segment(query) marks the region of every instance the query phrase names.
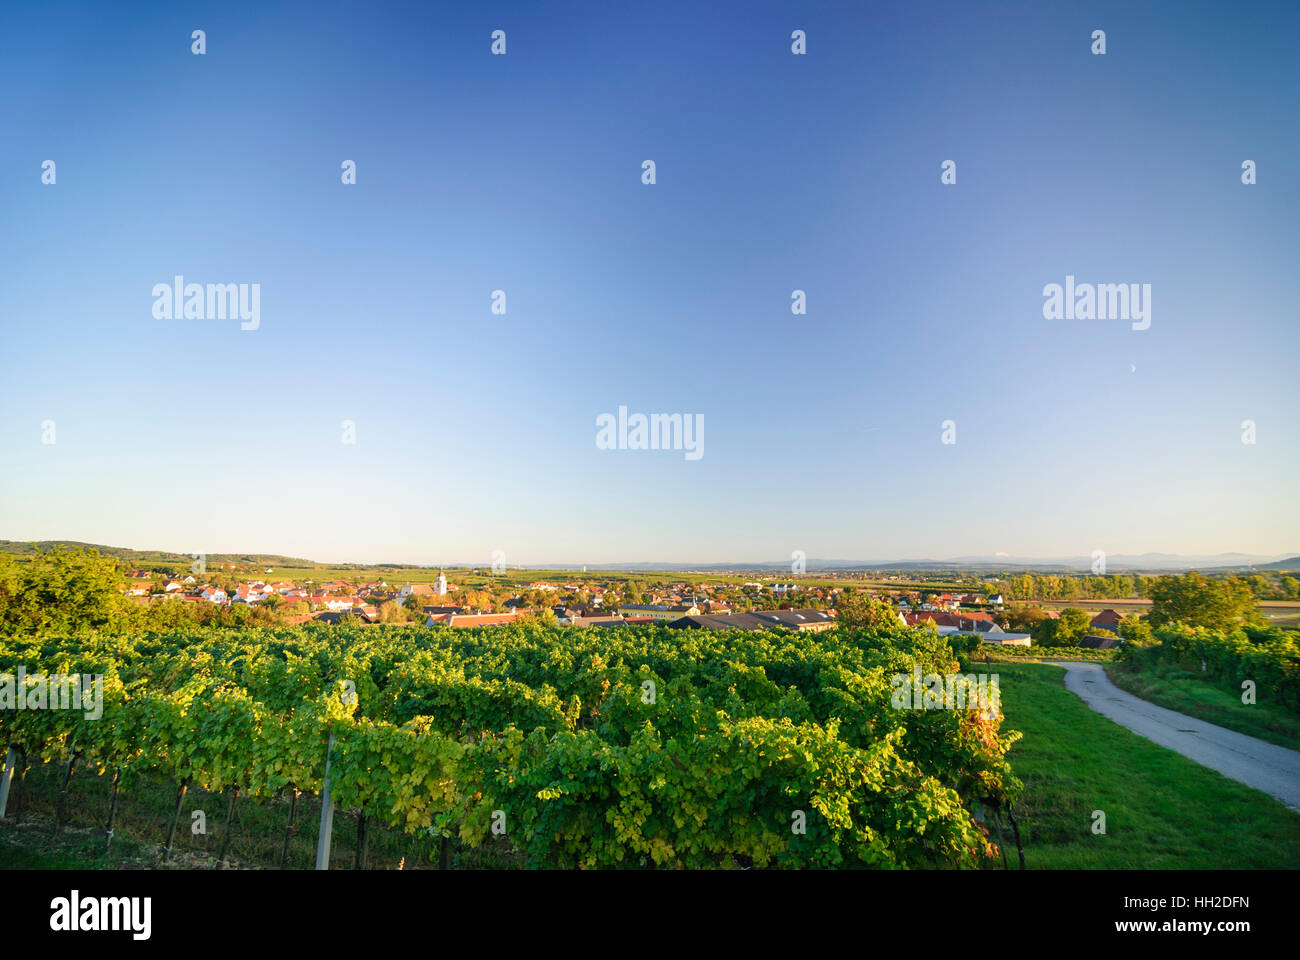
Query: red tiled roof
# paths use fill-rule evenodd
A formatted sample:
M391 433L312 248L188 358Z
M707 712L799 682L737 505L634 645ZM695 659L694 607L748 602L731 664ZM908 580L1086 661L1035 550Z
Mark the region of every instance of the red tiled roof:
M449 625L453 627L466 627L496 625L513 622L518 619L517 614L480 614L476 615L452 614L449 620Z

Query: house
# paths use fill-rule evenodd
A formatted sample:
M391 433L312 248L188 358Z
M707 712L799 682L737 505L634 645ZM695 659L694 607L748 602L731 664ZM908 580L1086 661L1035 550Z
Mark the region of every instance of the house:
M1103 629L1114 633L1118 633L1121 617L1117 611L1108 608L1103 610L1099 613L1091 620L1089 625L1091 629Z
M1004 632L999 628L992 632L986 633L982 631L975 631L983 636L983 643L987 644L1032 647L1032 635L1025 633Z
M314 616L314 621L337 625L347 618L352 617L364 624L375 622L359 608L344 610L322 612Z
M964 637L981 636L983 644L1018 646L1028 647L1032 645L1032 638L1030 634L1004 632L1001 628L994 624L991 629L978 628L974 630L960 630L954 627L939 627L938 631L941 636L959 636Z
M164 589L164 593L171 594L182 592L184 588L181 582L173 580L166 582Z
M909 611L903 615L907 626L919 626L927 622L933 623L942 633L945 628L963 632L979 632L984 633L1003 632L988 612L950 613L924 611L919 613Z
M518 613L509 613L505 614L451 614L448 624L453 627L476 627L509 624L515 622L518 618Z
M398 603L404 603L407 598L413 595L419 597L431 597L437 595L434 586L428 583L416 583L418 584L405 583L400 589L396 598Z
M1115 649L1123 643L1122 639L1118 637L1104 637L1098 636L1086 635L1078 639L1076 646L1091 649Z
M232 602L240 602L251 605L262 601L268 597L273 595L274 591L261 582L253 584L238 584Z
M453 627L476 627L509 624L515 622L519 619L518 614L512 612L504 614L467 614L439 613L431 614L426 618L425 626L433 626L440 623Z
M569 625L576 627L609 627L626 625L626 621L620 616L576 616L570 620Z
M666 624L672 629L755 630L785 629L800 632L817 632L834 627L835 619L824 611L811 609L790 610L735 612L723 615L707 614L688 614Z
M684 616L692 616L700 614L700 609L695 605L634 604L624 604L617 607L617 612L622 615L637 617L649 617L654 620L666 622L678 619Z
M772 611L756 611L752 614L766 622L799 632L819 632L833 627L836 621L834 616L826 611L808 608L802 609L784 609ZM728 613L727 618L734 615Z

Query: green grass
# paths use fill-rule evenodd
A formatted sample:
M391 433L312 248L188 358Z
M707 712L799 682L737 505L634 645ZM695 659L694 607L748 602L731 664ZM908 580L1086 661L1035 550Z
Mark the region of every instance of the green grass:
M1187 666L1147 658L1137 662L1112 664L1105 669L1115 685L1137 696L1163 707L1294 750L1300 750L1300 718L1284 706L1267 701L1267 693L1261 689L1256 704L1242 704L1240 692L1208 679Z
M1047 664L999 664L1001 702L1006 718L1002 728L1022 731L1025 737L1010 750L1009 760L1026 787L1017 806L1028 869L1159 869L1300 868L1300 816L1271 798L1138 736L1097 713L1063 686L1063 669ZM1092 831L1094 810L1106 813L1106 834L1096 836Z
M71 870L94 869L95 865L81 860L67 853L49 853L32 850L27 848L0 843L0 870Z
M159 858L176 803L176 784L148 777L123 785L111 851L104 851L104 821L111 792L111 779L82 762L70 781L66 809L69 818L62 831L55 831L56 804L64 767L60 762L30 766L24 784L13 788L8 817L0 821L0 869L148 869L160 867ZM218 858L227 828L228 797L193 788L187 792L167 869L217 869ZM236 807L235 829L226 856L232 869L280 869L288 799L242 799ZM440 841L424 835L411 836L370 819L367 869L437 869ZM290 869L312 869L320 817L320 798L305 793L298 802L295 832L290 843ZM519 860L503 837L477 848L467 848L454 840L451 847L453 869L517 869ZM331 848L331 869L353 869L356 851L358 811L340 808L335 811ZM193 811L205 812L205 832L194 833Z

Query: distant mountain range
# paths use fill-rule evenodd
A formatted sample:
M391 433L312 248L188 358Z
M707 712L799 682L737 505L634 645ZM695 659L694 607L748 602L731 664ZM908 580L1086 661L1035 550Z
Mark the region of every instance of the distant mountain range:
M1089 572L1093 564L1091 556L1059 557L1034 557L974 555L942 559L915 559L874 562L851 560L806 559L806 572L857 571L953 571L992 572L1002 571ZM1268 570L1300 570L1300 551L1278 555L1253 555L1233 552L1209 555L1183 555L1160 553L1106 555L1107 572L1165 572L1195 569L1223 571ZM762 562L715 562L703 563L646 561L596 564L552 563L510 564L515 569L587 570L591 572L719 572L727 571L790 572L791 561ZM27 542L0 540L0 552L26 554L55 548L94 549L103 554L142 564L190 562L192 555L160 551L137 550L73 541L51 541ZM426 564L327 562L277 555L255 554L207 554L207 563L235 562L280 567L372 567L417 569L424 566L485 567L485 562Z
M805 571L956 571L965 570L985 572L1020 570L1031 571L1090 572L1093 565L1092 557L1058 557L967 556L947 559L915 559L875 562L807 558ZM1256 555L1229 553L1202 556L1150 553L1139 555L1107 555L1105 569L1109 572L1131 572L1199 570L1300 570L1300 554ZM586 564L588 571L736 571L741 570L790 571L791 561L691 563L636 562L597 564ZM574 564L543 563L527 565L533 569L577 569Z

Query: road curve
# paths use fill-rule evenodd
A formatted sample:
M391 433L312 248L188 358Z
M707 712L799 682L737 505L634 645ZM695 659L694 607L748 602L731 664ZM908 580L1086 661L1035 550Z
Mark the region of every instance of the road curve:
M1269 794L1293 810L1300 811L1300 753L1156 705L1124 691L1114 685L1099 663L1044 661L1066 668L1065 685L1098 712L1149 740L1183 755L1232 779Z

